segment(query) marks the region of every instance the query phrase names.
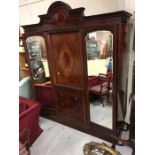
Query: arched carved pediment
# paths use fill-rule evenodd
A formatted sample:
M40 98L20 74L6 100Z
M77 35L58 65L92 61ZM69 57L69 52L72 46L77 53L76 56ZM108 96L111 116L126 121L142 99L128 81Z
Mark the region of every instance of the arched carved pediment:
M55 22L59 25L64 24L66 20L69 16L69 12L71 9L71 7L67 4L63 2L58 1L54 3L49 7L47 14L52 16Z
M81 19L80 17L83 17L83 14L84 8L73 9L67 4L63 2L59 1L52 3L49 8L47 12L47 14L39 16L40 18L40 23L52 23L52 24L54 23L58 25L63 25L68 22L71 21L76 20L74 19L78 20L78 18Z
M33 34L31 33L37 34L35 33L42 34L43 32L52 31L50 32L58 31L64 29L77 29L77 27L82 27L88 29L88 26L101 27L103 28L102 24L103 25L106 27L106 26L118 24L121 22L126 23L128 18L130 15L130 14L124 11L120 11L111 13L108 13L90 16L84 16L84 12L85 8L82 7L73 9L67 4L58 0L50 5L47 11L47 14L41 15L38 17L40 18L40 22L36 24L22 26L24 29L26 35Z
M57 10L66 10L64 11L69 12L71 9L71 7L67 4L63 2L59 1L52 3L48 9L47 14L51 14L52 15L53 14L54 15Z

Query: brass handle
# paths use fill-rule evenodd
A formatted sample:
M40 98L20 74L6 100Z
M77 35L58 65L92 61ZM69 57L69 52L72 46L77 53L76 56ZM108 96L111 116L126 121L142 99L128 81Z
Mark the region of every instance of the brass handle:
M60 72L57 72L57 75L60 76Z

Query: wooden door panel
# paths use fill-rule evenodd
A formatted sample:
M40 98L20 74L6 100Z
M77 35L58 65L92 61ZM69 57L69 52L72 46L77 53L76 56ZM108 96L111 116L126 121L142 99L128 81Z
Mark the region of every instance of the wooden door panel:
M53 93L52 95L51 91L52 93L51 88L52 90L51 86L42 85L36 84L35 86L35 90L36 100L42 103L42 107L45 108L43 107L56 108L56 106L54 102L53 101Z
M80 37L79 32L67 32L69 33L64 33L54 34L50 35L51 49L53 54L54 68L54 83L72 86L75 87L82 87L83 79L83 62L82 58Z
M56 97L56 101L58 105L58 111L59 117L65 119L74 123L83 124L85 124L85 119L83 103L82 95L82 91L74 90L74 89L58 87L58 85L55 90Z

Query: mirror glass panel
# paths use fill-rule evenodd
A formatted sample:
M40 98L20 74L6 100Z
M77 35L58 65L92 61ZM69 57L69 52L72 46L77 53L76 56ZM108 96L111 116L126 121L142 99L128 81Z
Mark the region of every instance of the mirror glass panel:
M88 80L89 95L90 113L90 121L94 123L112 129L112 107L113 103L112 98L112 91L113 63L113 34L109 31L93 31L95 32L88 33L86 37L87 60Z
M33 76L34 82L39 84L44 83L49 79L49 70L47 60L47 55L46 51L45 42L44 38L40 36L30 36L32 37L28 37L26 41L27 46L29 55L30 63Z

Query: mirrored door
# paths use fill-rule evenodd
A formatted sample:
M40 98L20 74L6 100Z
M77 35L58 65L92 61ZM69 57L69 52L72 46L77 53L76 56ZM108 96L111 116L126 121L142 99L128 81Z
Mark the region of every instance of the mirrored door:
M41 84L42 83L46 82L49 77L49 70L47 60L47 55L46 51L45 42L44 38L40 36L30 36L32 37L28 37L26 41L27 46L28 50L29 57L30 61L30 66L32 71L33 77L34 82L37 83Z
M90 117L91 122L107 128L112 129L113 119L112 121L113 105L112 95L113 85L113 34L109 31L95 31L87 34L86 39L87 59L88 82L89 96Z

